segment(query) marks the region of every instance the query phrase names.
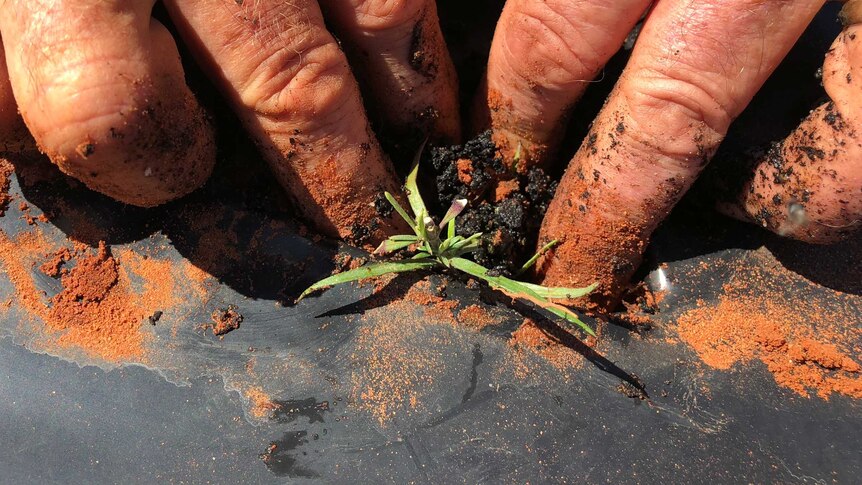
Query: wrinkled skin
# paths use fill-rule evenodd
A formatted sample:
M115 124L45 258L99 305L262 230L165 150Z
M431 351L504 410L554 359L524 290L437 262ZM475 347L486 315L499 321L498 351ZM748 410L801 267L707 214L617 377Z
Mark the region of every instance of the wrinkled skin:
M795 42L824 1L711 0L695 2L657 1L645 22L629 62L582 146L572 159L544 219L539 244L556 238L562 241L539 265L545 284L579 286L598 280L601 285L588 302L591 306L612 308L637 267L652 232L687 190L714 153L728 129ZM845 27L824 59L823 84L832 102L818 108L781 144L780 154L770 153L749 172L736 175L749 180L735 202L722 204L721 210L790 237L818 243L835 241L858 230L862 216L862 138L861 96L862 36L857 37L859 1L845 5ZM491 55L487 84L491 123L502 147L525 146L532 163L541 163L553 150L560 119L585 88L582 80L593 78L612 52L594 47L619 42L637 19L630 11L644 11L650 1L574 2L562 1L510 1L500 22ZM527 40L532 36L550 48L534 49ZM603 29L597 19L608 20Z
M451 142L461 138L456 76L438 25L434 0L164 0L181 38L176 40L151 16L154 0L6 0L0 8L0 31L6 63L0 62L0 137L6 151L25 150L34 144L64 172L100 192L130 204L151 207L181 197L203 184L213 167L215 148L211 125L185 81L176 43L183 41L238 115L303 216L326 234L351 239L354 226L373 228L372 240L396 229L397 221L380 219L370 204L381 190L397 191L398 181L371 128L370 118L387 133ZM825 2L822 0L508 0L496 29L485 77L476 99L472 132L490 126L501 153L510 159L520 146L521 168L554 161L568 114L634 25L649 11L631 59L585 142L571 160L543 224L539 243L558 238L563 242L540 262L540 273L548 284L575 286L598 280L601 285L590 304L611 307L636 268L651 233L695 180L737 117ZM853 0L844 7L845 28L826 57L822 81L831 101L813 112L792 135L742 177L746 188L733 203L722 203L721 210L785 235L813 242L830 242L855 232L862 217L862 133L862 95L862 0Z

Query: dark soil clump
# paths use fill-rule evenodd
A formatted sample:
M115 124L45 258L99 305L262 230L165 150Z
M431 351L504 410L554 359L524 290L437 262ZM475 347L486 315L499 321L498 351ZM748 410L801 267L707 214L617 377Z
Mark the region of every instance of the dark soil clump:
M484 233L484 247L474 254L476 262L505 274L511 274L534 254L541 221L557 185L541 168L531 168L524 174L518 174L506 167L500 157L488 131L462 145L431 147L423 156L422 168L433 170L434 190L422 190L428 194L434 193L435 197L429 197L429 203L436 205L438 213L444 212L453 199L466 198L469 202L467 207L458 218L457 234L467 237L478 232Z

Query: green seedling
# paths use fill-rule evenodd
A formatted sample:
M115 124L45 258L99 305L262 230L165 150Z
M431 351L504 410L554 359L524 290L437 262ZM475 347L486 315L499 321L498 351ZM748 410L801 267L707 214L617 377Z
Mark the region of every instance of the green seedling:
M579 298L595 290L596 284L582 288L547 287L519 281L502 276L490 274L488 269L468 259L462 257L480 248L482 233L477 233L467 237L456 235L456 218L467 205L466 199L455 199L438 225L429 215L416 183L420 150L405 183L406 194L413 216L412 218L391 193L385 192L386 199L413 230L414 234L392 236L382 242L374 252L375 256L384 256L404 249L413 253L404 259L375 262L327 277L310 286L299 297L297 301L318 290L335 285L388 274L430 269L452 269L460 271L485 282L490 286L511 297L529 301L581 329L593 337L596 333L571 310L552 301ZM523 265L518 274L525 272L536 262L541 255L557 244L556 239L546 245Z

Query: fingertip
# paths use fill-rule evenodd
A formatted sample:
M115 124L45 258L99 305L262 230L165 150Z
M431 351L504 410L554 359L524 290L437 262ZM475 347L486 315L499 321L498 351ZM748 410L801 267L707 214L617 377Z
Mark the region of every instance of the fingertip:
M200 64L212 77L254 139L276 177L292 197L297 212L321 232L359 245L379 240L395 227L375 207L375 198L385 190L397 193L399 184L389 161L383 153L366 117L357 83L352 77L346 57L329 31L316 2L305 0L289 3L225 3L213 0L208 2L165 2L172 18Z
M494 34L485 78L476 98L480 115L473 120L475 129L491 128L504 157L513 157L518 144L522 147L521 155L522 165L545 164L554 153L564 131L566 115L611 56L616 52L649 3L645 0L627 0L615 2L571 2L563 0L536 2L525 0L513 0L506 3Z
M130 99L123 113L88 120L65 132L61 137L41 144L42 151L65 173L83 182L87 187L124 203L141 207L155 207L186 195L201 186L210 175L215 161L215 144L211 125L205 113L185 86L178 89L176 79L141 79L135 87L136 99Z
M0 39L0 151L17 152L34 149L35 146L18 112L17 106L9 79L2 39Z
M436 142L453 144L461 139L461 123L458 102L458 86L457 77L439 23L435 1L428 0L403 1L367 0L357 2L351 7L345 7L340 0L321 1L326 17L341 40L351 66L363 88L363 95L371 118L382 133L382 140L391 140L399 145L398 139L410 138L410 145L427 137Z
M21 54L9 59L10 80L23 118L41 150L65 173L81 181L90 188L128 204L150 207L175 199L192 191L206 180L214 164L215 154L212 130L205 114L186 85L176 45L166 29L152 19L144 3L132 4L106 2L77 4L69 2L49 8L42 4L16 4L2 22L4 38L8 48ZM35 46L60 46L64 48L39 49Z

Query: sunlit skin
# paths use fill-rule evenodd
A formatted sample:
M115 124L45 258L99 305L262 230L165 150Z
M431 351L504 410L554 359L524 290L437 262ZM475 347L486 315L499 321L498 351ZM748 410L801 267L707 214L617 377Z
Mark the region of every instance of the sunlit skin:
M456 77L438 24L435 0L292 0L167 0L163 2L181 38L175 38L151 15L155 0L6 0L0 9L0 31L6 63L0 62L0 135L6 152L39 148L63 171L93 189L130 204L152 207L180 197L205 183L215 161L215 140L208 119L186 83L176 44L182 41L236 113L305 219L327 234L352 240L355 226L374 227L368 244L405 228L396 217L380 220L370 202L384 190L396 193L401 185L368 120L388 133L450 142L490 126L501 153L511 159L520 146L520 168L571 156L557 152L566 116L635 24L649 12L629 62L583 146L573 156L544 222L539 241L561 240L538 264L547 284L579 287L599 280L594 305L612 306L623 283L630 277L653 230L694 181L737 117L808 25L826 0L544 0L509 0L496 27L485 78L476 97L474 117L461 124ZM850 0L844 7L844 28L824 61L823 83L830 100L816 110L781 144L781 167L764 159L759 169L785 171L763 180L748 174L750 190L721 210L787 236L814 242L830 242L853 234L862 223L862 145L855 134L862 126L862 30L862 0ZM573 256L577 253L602 255L587 260Z

